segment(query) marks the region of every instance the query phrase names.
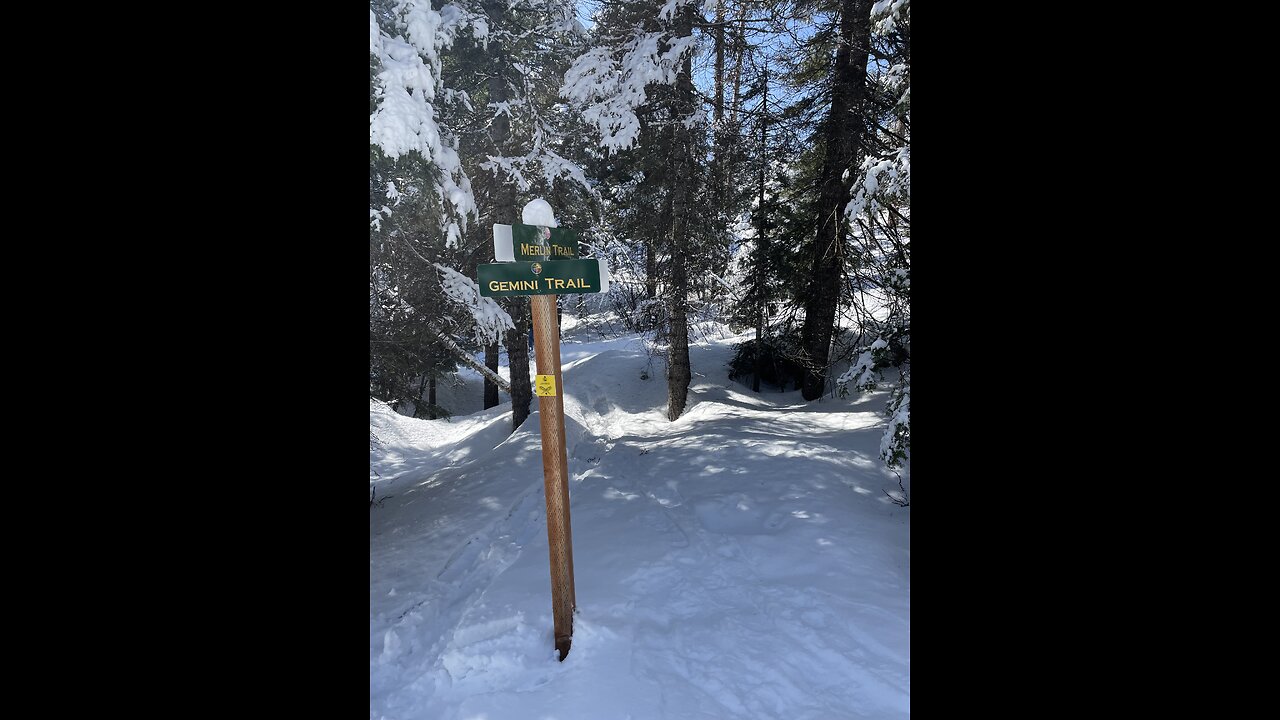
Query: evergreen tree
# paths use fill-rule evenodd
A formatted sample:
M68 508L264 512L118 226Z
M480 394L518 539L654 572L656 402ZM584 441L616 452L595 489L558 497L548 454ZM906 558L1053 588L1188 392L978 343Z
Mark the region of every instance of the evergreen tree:
M842 391L874 388L886 369L895 368L899 376L888 405L889 423L881 444L881 457L890 468L909 471L910 439L910 21L910 0L882 0L875 7L875 48L879 61L872 79L874 129L866 158L854 169L854 195L844 210L852 228L858 259L854 281L860 289L853 304L862 331L860 343L854 348L858 355L851 367L837 382ZM906 491L894 500L907 505Z
M831 27L816 34L811 47L824 51L835 45L823 98L831 103L819 130L824 152L818 179L814 224L816 232L808 249L811 270L806 298L804 323L801 330L801 350L806 369L801 395L807 400L817 399L825 390L837 308L845 283L848 231L844 213L852 180L848 168L858 165L866 135L864 116L867 101L866 70L870 50L871 0L840 0L831 10Z
M372 0L370 16L370 252L371 394L401 395L410 379L390 377L394 371L409 378L438 377L444 355L488 373L461 344L473 339L482 342L511 326L511 320L492 300L480 297L474 283L455 271L465 250L461 240L477 212L469 181L458 156L456 135L448 131L450 110L465 100L443 84L441 55L464 31L478 27L474 14L453 4L436 11L428 2ZM405 366L413 357L418 367Z
M566 74L561 93L582 108L583 117L599 132L602 148L616 154L611 173L623 176L634 224L614 226L614 235L643 249L647 308L657 310L656 300L663 300L657 330L667 345L668 418L675 421L684 411L690 379L688 323L691 267L699 268L709 255L707 218L692 208L706 184L708 148L706 120L697 103L692 71L694 2L677 0L661 4L647 0L612 3L598 14L590 48L576 58ZM643 153L624 154L631 148L643 148Z
M775 385L785 385L787 378L778 374L779 350L770 339L772 309L786 297L786 287L794 282L795 274L788 260L788 247L778 238L779 221L784 211L781 193L789 184L787 175L776 158L785 157L776 134L779 117L776 104L770 106L770 77L766 63L743 97L743 101L758 100L752 113L756 129L752 138L743 143L749 150L745 166L755 178L744 252L740 257L736 274L739 291L734 299L730 317L739 324L756 329L754 341L739 347L734 363L734 376L750 372L753 392L760 392L762 376ZM776 135L770 138L770 127Z

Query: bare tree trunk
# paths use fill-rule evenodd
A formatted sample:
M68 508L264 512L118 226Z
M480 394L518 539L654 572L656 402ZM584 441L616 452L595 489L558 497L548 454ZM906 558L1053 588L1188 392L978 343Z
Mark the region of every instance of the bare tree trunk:
M714 119L718 126L724 115L724 80L725 42L724 19L725 15L724 4L726 0L717 0L715 20L716 24L714 31L714 50L715 54L714 75Z
M766 65L764 73L764 86L760 117L761 134L760 157L758 173L758 223L754 285L757 291L756 322L755 334L756 346L755 363L752 390L757 393L760 391L760 379L763 367L764 347L762 342L765 310L765 302L763 268L768 254L765 184L766 174L765 170L768 163L767 140L767 128L768 70Z
M735 53L734 69L732 73L733 91L733 98L730 109L731 119L735 122L737 121L741 90L741 70L745 48L745 34L746 12L742 11L740 17L738 30L733 38Z
M670 152L676 153L675 174L670 177L672 197L672 236L670 266L669 308L668 385L668 418L673 421L679 418L685 408L691 376L688 342L687 307L688 293L687 265L690 253L689 222L689 202L693 175L691 166L693 148L691 140L692 131L678 121L672 125L675 141ZM694 111L691 56L686 56L676 81L676 116L682 120ZM693 5L686 5L681 11L679 35L692 34Z
M497 406L499 402L498 386L486 377L484 383L484 410ZM485 366L496 374L499 366L499 349L497 341L485 345Z
M428 396L428 413L430 419L437 419L436 404L436 378L433 374L429 379Z
M710 175L711 191L714 206L712 210L717 222L727 223L729 218L728 181L728 160L730 144L729 130L724 121L725 69L725 36L724 21L726 0L717 0L715 19L716 25L713 32L714 46L713 150ZM719 248L711 263L711 271L719 277L725 275L731 253L732 240L726 237L724 248ZM701 298L713 287L703 273L694 277Z
M760 393L760 381L762 372L764 347L761 340L762 336L763 323L758 315L755 331L756 349L756 353L754 361L755 366L754 370L752 388L753 392Z
M656 243L649 241L646 244L646 297L651 300L656 298L658 277L657 272Z
M428 375L424 374L421 378L415 400L413 417L420 418L423 416L423 398L425 391Z
M507 348L511 378L510 383L513 409L512 432L518 429L530 413L532 390L529 374L528 334L529 330L529 299L525 297L512 297L502 299L512 319L516 329L504 333L504 343Z
M825 389L836 312L843 283L846 225L841 221L852 181L852 171L846 181L845 173L856 165L858 150L862 142L866 71L869 46L871 0L841 0L840 38L832 74L831 109L824 126L825 156L819 180L819 199L816 218L817 236L812 256L812 269L805 306L806 316L801 332L801 344L806 368L802 385L802 395L807 401L820 397Z

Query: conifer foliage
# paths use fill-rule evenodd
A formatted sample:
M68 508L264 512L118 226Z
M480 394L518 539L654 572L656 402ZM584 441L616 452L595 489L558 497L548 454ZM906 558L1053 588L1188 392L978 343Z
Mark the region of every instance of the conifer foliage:
M514 428L529 413L528 298L509 298L499 304L477 294L475 266L491 261L492 224L520 222L519 209L534 197L548 198L561 222L582 232L584 255L605 257L615 271L610 298L632 329L647 333L665 355L668 419L684 415L693 376L688 347L702 319L755 331L733 365L733 375L758 393L799 390L806 401L838 397L887 384L891 391L881 459L897 472L910 472L910 0L544 0L370 0L370 393L404 411L435 418L449 411L434 402L431 387L465 364L488 379L485 407L498 403L498 387L512 397ZM501 345L511 370L509 383L497 375Z

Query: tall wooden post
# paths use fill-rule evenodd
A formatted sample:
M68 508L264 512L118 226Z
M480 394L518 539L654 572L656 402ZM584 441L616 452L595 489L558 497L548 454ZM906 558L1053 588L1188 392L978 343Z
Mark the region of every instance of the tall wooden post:
M554 395L545 395L539 390L539 403L553 607L555 644L562 662L570 649L573 627L573 614L576 604L574 583L567 469L567 454L564 421L559 329L556 315L557 295L535 295L530 298L533 324L536 373L540 376L554 376Z
M576 604L570 516L563 383L557 308L558 294L593 293L608 291L609 273L603 261L579 257L577 230L525 223L516 225L494 224L494 263L477 265L479 292L482 297L529 296L534 338L534 353L537 377L534 388L539 401L555 643L561 662L566 658L571 645ZM545 201L537 198L526 205L521 218L538 221L549 216L550 209Z

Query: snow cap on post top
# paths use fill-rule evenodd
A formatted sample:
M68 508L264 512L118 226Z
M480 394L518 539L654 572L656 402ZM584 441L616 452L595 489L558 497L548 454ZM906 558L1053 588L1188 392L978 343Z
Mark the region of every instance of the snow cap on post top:
M549 203L541 198L536 198L525 205L522 211L522 223L526 225L535 225L547 227L559 227Z

